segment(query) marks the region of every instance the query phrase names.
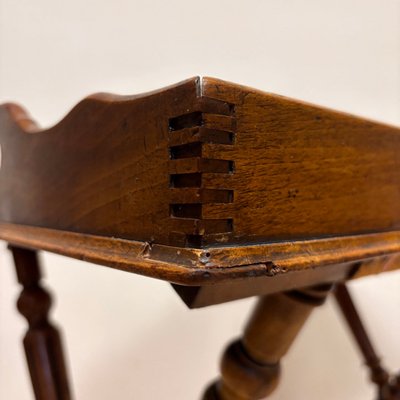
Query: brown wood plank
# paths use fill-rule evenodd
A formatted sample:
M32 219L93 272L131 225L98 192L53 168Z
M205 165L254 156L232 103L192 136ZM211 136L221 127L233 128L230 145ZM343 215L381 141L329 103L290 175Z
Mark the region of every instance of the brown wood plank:
M2 167L0 171L0 219L4 221L71 231L168 243L171 224L169 209L169 196L168 146L169 134L168 121L170 117L198 109L197 80L193 78L168 89L142 96L120 96L97 95L83 100L57 125L43 132L32 122L27 127L27 114L16 105L5 105L0 108L0 142L2 150Z
M200 215L217 220L232 219L232 230L215 231L215 226L195 234L198 246L217 244L215 233L220 233L224 242L241 243L313 238L395 230L400 226L400 163L399 158L400 140L399 129L211 78L193 79L148 95L125 97L98 95L84 100L69 113L65 119L49 130L40 131L17 106L7 105L0 109L0 139L4 158L0 172L0 219L4 221L98 235L103 235L168 244L185 245L189 243L176 241L177 234L187 236L187 221L171 218L171 204L199 204L207 209ZM221 188L232 194L226 197ZM212 210L209 202L217 204Z
M235 160L235 171L229 184L235 197L234 236L228 240L238 242L328 236L398 229L400 221L400 132L397 128L274 95L210 78L203 78L203 95L233 103L237 122L234 146L204 144L203 157Z
M64 231L179 247L212 247L213 261L208 266L241 265L269 261L270 254L260 254L257 245L274 252L282 266L289 243L297 249L300 243L307 248L307 266L360 260L394 251L388 245L374 244L370 253L366 249L372 237L386 232L390 243L396 242L400 223L400 158L400 129L211 78L194 78L159 91L139 96L96 95L82 101L59 124L42 132L17 105L0 106L0 143L2 150L2 165L0 171L0 222ZM327 250L309 245L313 239L331 238ZM303 259L290 256L288 260L303 263ZM331 256L340 246L340 257Z
M250 294L255 279L267 278L262 284L268 290L274 290L281 285L275 285L275 278L301 271L305 276L290 280L289 276L283 287L291 288L296 281L301 282L308 279L306 275L318 269L318 281L324 281L336 274L327 266L349 265L351 270L355 272L375 259L373 269L364 268L361 276L400 268L400 232L383 233L335 238L241 246L220 246L206 249L186 248L154 244L146 242L104 237L28 226L0 223L0 239L19 247L23 247L35 250L43 250L114 268L184 285L209 285L247 280L250 286ZM341 267L337 267L339 276L343 277Z

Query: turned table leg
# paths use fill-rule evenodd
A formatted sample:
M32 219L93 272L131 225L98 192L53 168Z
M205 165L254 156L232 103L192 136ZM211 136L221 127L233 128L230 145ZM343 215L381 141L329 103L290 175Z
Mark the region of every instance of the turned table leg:
M348 289L346 283L338 283L335 288L335 297L341 310L358 345L364 357L366 365L370 368L371 381L377 385L378 391L378 400L400 400L400 374L397 376L392 376L384 369L366 330Z
M331 285L321 285L321 286L261 297L255 310L246 327L243 337L235 341L226 349L221 362L221 376L220 380L211 385L204 395L203 400L256 400L265 398L275 389L278 383L280 372L280 360L286 353L315 306L321 305L324 301L331 288Z
M23 288L17 303L18 310L27 319L29 327L23 341L34 392L36 400L71 400L60 336L56 328L49 323L48 314L51 304L51 298L47 291L40 286L40 270L36 252L26 249L10 246L13 256L18 279Z

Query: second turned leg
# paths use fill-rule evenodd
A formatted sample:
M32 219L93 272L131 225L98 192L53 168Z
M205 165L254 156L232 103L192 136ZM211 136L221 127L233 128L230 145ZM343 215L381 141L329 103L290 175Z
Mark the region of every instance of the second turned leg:
M376 384L378 389L378 400L400 400L400 374L396 377L389 374L382 366L380 359L377 354L366 330L348 289L346 283L338 283L335 289L335 297L342 312L364 357L366 365L370 368L370 375L372 382Z
M51 304L51 298L47 291L40 284L40 271L36 252L26 249L10 246L13 256L19 283L24 286L17 303L19 312L27 319L29 327L24 339L24 346L36 400L70 400L71 396L69 391L66 371L60 336L56 328L48 321L48 314Z
M221 379L210 386L204 395L203 400L257 400L262 399L269 395L277 386L280 374L280 360L286 353L315 306L321 305L324 301L331 288L331 285L323 285L313 288L265 296L260 298L258 305L248 323L242 338L235 341L226 349L221 362Z

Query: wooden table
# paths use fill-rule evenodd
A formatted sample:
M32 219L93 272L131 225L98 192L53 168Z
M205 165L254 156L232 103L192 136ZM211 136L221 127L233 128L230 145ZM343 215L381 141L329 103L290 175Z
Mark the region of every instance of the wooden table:
M211 385L204 395L204 399L239 400L263 399L276 387L280 371L280 362L315 306L321 305L330 292L334 293L371 370L371 378L377 385L380 399L400 399L400 378L391 376L383 369L362 325L344 281L372 274L398 269L400 265L400 129L212 78L192 78L168 88L138 96L94 95L83 100L58 125L42 131L16 103L0 106L0 142L2 153L0 176L0 238L8 242L14 257L19 282L23 287L17 306L30 324L24 343L36 399L71 399L59 336L46 317L52 301L41 285L36 252L42 250L168 281L190 308L202 307L251 296L261 297L242 337L227 348L222 361L220 380Z

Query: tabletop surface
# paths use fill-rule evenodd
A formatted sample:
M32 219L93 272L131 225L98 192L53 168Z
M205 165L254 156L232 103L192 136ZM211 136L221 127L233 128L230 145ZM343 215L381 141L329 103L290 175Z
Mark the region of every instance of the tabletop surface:
M198 285L259 277L275 278L296 271L314 271L318 267L335 265L344 278L396 269L400 247L400 157L400 132L398 128L211 78L193 78L176 85L154 92L138 96L94 95L82 101L61 121L52 128L41 130L20 106L7 104L0 107L0 143L2 151L2 163L0 171L0 238L14 244L49 251L182 284Z

